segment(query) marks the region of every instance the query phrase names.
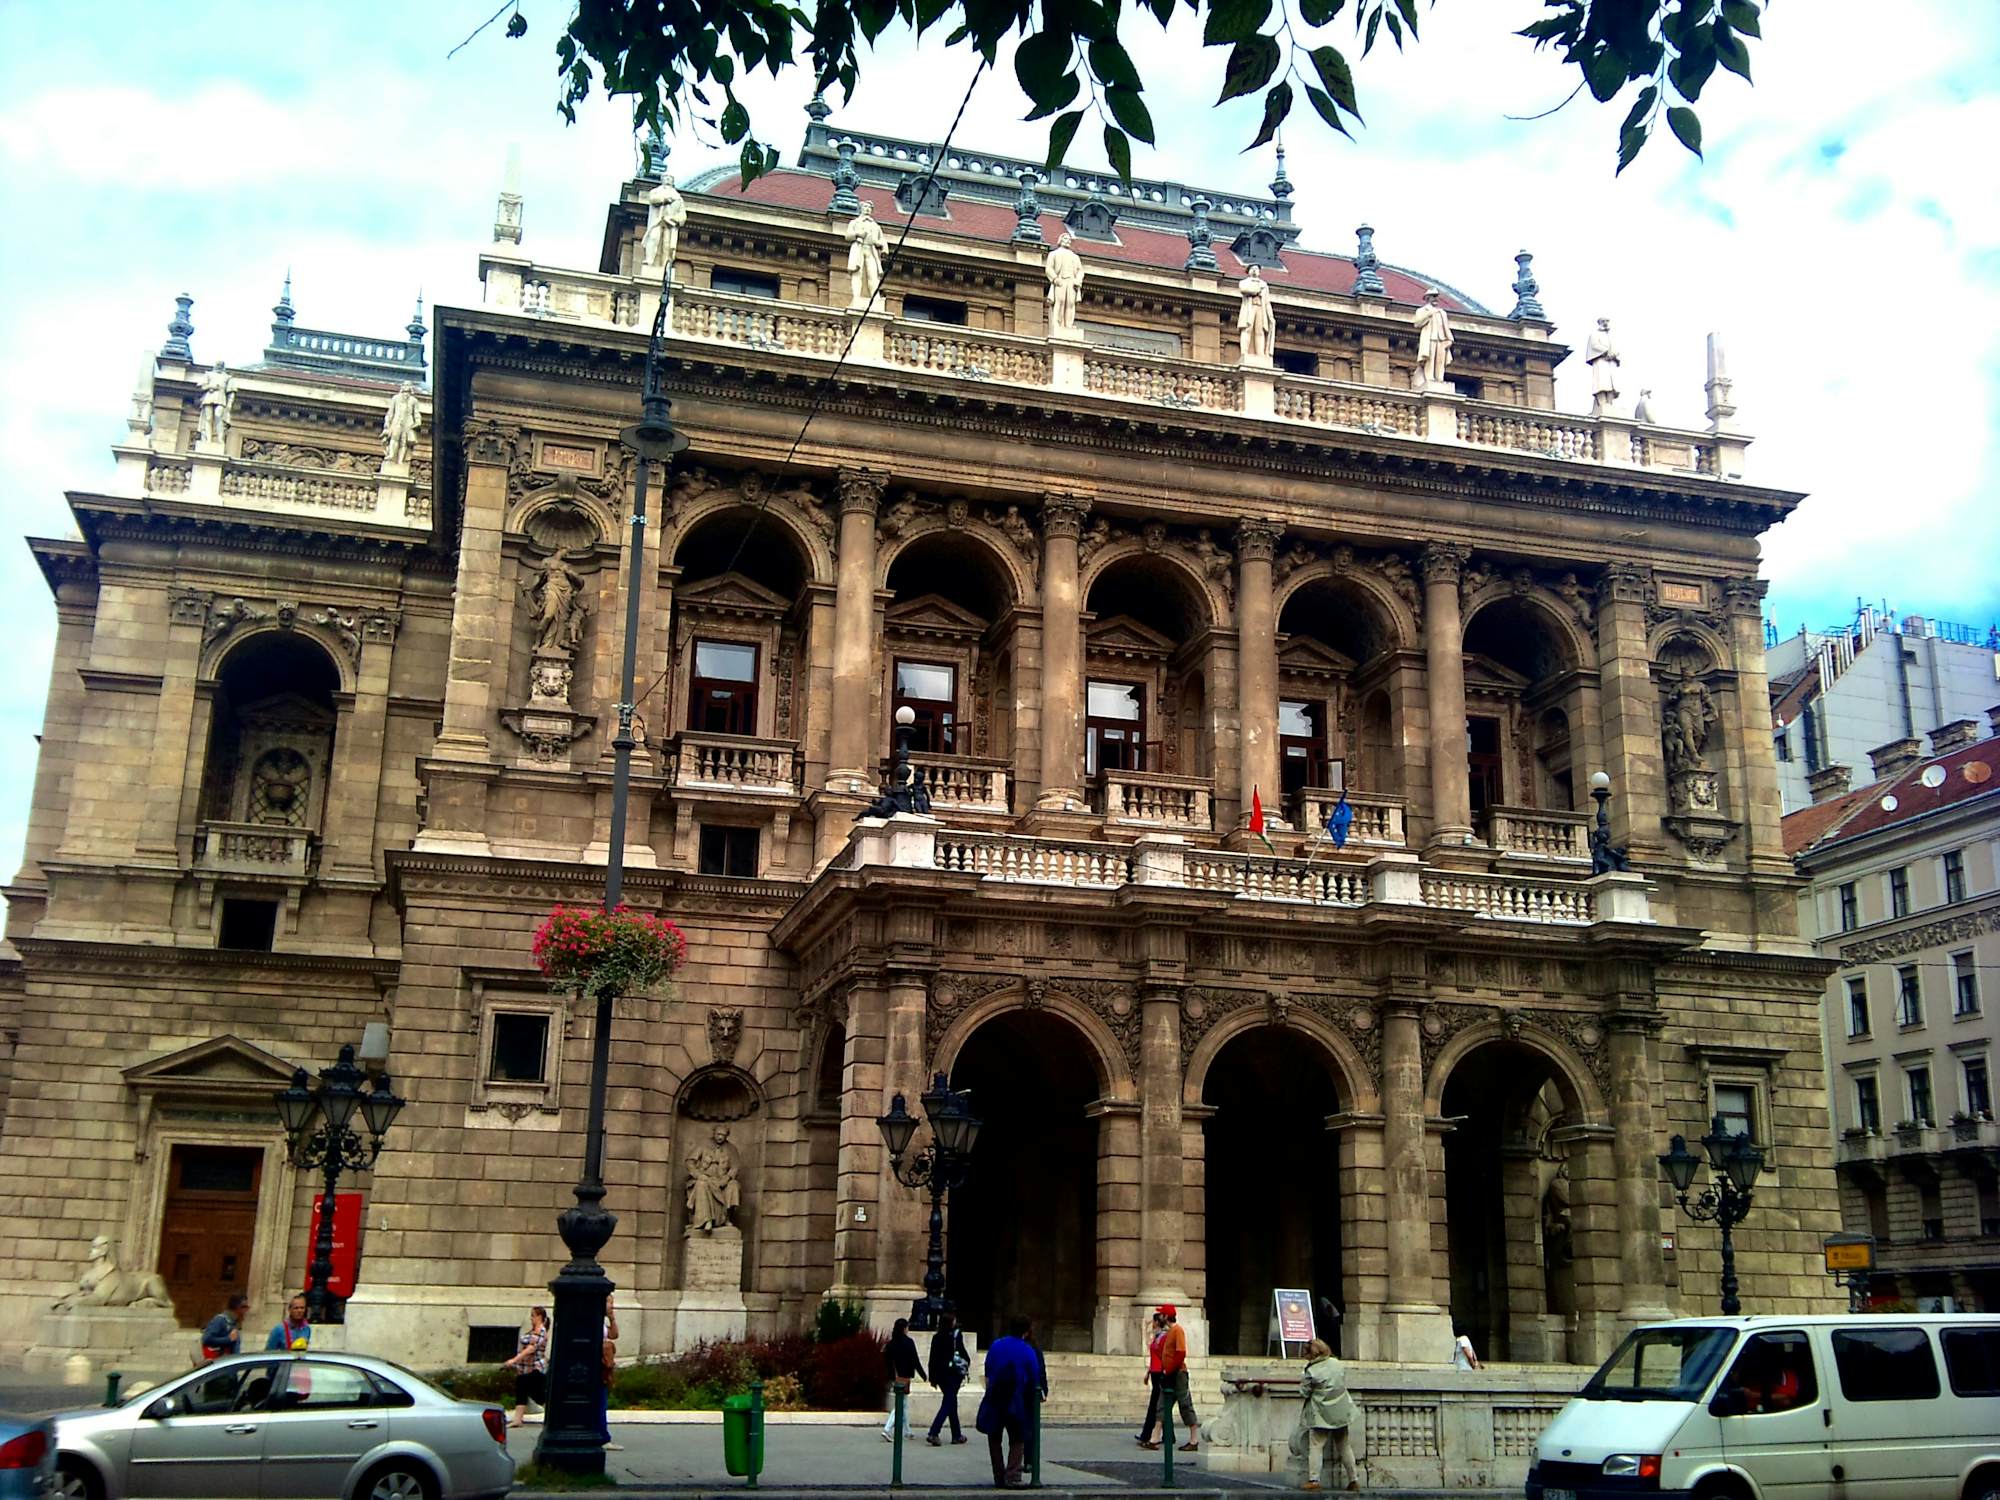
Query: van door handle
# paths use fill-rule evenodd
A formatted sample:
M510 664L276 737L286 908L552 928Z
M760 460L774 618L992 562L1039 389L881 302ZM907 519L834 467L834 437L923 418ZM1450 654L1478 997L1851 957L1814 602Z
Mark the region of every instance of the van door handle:
M356 1419L348 1422L347 1427L352 1430L369 1430L377 1428L379 1424L376 1419Z
M1822 1407L1823 1426L1830 1427L1832 1423L1832 1416L1830 1407Z
M256 1424L229 1424L225 1426L225 1432L234 1435L245 1435L255 1433L258 1429Z

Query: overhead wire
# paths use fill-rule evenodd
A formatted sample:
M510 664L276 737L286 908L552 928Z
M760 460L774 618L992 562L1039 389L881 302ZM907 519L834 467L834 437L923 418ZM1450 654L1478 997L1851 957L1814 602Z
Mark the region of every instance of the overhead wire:
M780 465L788 468L846 364L865 317L873 311L913 229L917 213L948 154L952 142L987 63L982 59L975 69L956 112L925 174L897 239L884 262L882 273L862 310L862 318L856 318L838 357L819 381L804 418ZM762 520L772 497L773 488L767 485L723 572L733 572ZM671 665L661 671L633 704L635 711L659 689L671 672Z

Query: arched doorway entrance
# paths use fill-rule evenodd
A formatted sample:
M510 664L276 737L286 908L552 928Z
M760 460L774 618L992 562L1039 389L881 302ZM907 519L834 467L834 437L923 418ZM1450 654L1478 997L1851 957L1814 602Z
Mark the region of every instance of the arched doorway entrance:
M964 1325L989 1342L1011 1316L1030 1317L1044 1349L1090 1351L1097 1279L1097 1124L1087 1109L1102 1092L1088 1042L1070 1022L1047 1010L1015 1010L986 1021L967 1039L950 1072L953 1087L972 1090L974 1108L983 1121L967 1182L952 1195L948 1279Z
M1571 1261L1571 1158L1556 1133L1584 1118L1567 1081L1544 1053L1522 1043L1503 1039L1477 1045L1452 1067L1442 1094L1442 1113L1457 1123L1444 1139L1451 1317L1458 1331L1468 1334L1483 1360L1562 1360L1577 1302Z
M1324 1122L1343 1107L1330 1057L1295 1030L1263 1025L1225 1042L1203 1078L1202 1102L1214 1111L1204 1124L1206 1162L1204 1211L1210 1344L1214 1354L1264 1354L1274 1287L1311 1289L1320 1333L1337 1346L1339 1336L1328 1313L1343 1306L1339 1193L1334 1144Z

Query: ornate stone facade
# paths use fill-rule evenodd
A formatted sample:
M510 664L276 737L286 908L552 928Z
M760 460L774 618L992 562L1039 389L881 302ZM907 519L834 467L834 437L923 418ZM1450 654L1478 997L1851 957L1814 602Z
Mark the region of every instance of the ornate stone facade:
M1653 1160L1670 1130L1699 1134L1719 1078L1757 1057L1777 1166L1742 1245L1746 1302L1773 1311L1826 1305L1816 1241L1836 1225L1814 1017L1822 966L1792 933L1755 620L1736 608L1762 531L1798 499L1700 469L1611 461L1606 417L1562 455L1460 431L1452 388L1408 394L1414 292L1386 267L1367 298L1272 277L1280 340L1317 339L1335 379L1230 363L1222 334L1237 299L1200 270L1139 281L1090 251L1073 333L1045 337L1043 269L1000 243L916 232L854 336L853 378L814 393L846 339L843 244L822 214L740 203L691 180L676 254L669 383L693 449L660 476L636 569L621 556L634 473L616 434L634 409L642 201L628 189L592 278L489 255L486 306L444 313L408 477L374 461L393 374L335 401L282 371L240 370L222 451L197 440L202 371L163 360L128 493L74 497L82 542L37 541L60 624L26 864L10 892L0 1187L21 1226L0 1257L0 1310L24 1317L55 1300L99 1234L174 1287L190 1177L244 1182L239 1280L267 1307L301 1273L309 1198L282 1163L270 1082L382 1021L408 1109L373 1174L351 1338L421 1365L463 1361L473 1329L514 1323L558 1260L550 1225L578 1161L592 1022L546 992L528 951L549 906L597 900L610 824L608 750L625 590L640 579L640 693L625 897L686 927L692 962L670 997L619 1002L606 1136L623 1347L648 1353L716 1327L799 1328L829 1291L891 1318L922 1275L922 1212L885 1170L875 1117L946 1071L986 1118L978 1170L954 1200L953 1288L975 1329L1027 1310L1058 1349L1131 1350L1151 1301L1176 1300L1199 1345L1260 1351L1270 1286L1308 1284L1341 1308L1348 1353L1435 1362L1456 1319L1497 1359L1597 1358L1631 1319L1711 1301L1714 1241L1671 1218ZM1553 424L1547 338L1454 301L1451 360L1513 373L1508 422ZM731 1244L690 1263L684 1165L722 1123L740 1166ZM903 706L932 819L865 821ZM1588 774L1611 773L1613 833L1637 873L1590 876ZM969 299L962 326L901 316L918 286ZM1698 744L1664 738L1684 680L1706 696ZM1105 331L1114 315L1177 353L1128 357ZM717 291L721 272L769 278L775 299ZM1717 776L1713 809L1675 787L1692 770ZM1163 235L1135 205L1120 241ZM51 1158L92 1164L53 1187Z

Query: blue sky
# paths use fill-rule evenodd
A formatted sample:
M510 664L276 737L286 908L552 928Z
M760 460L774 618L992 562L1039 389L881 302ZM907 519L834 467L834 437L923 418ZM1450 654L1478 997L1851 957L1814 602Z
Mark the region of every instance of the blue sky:
M1797 516L1765 538L1771 612L1786 631L1848 618L1856 597L1982 626L2000 614L2000 162L2000 7L1920 0L1896 8L1893 32L1872 0L1790 0L1767 15L1754 89L1719 75L1702 107L1709 158L1696 162L1663 136L1620 178L1610 170L1618 109L1579 99L1548 119L1522 123L1568 94L1573 79L1509 33L1540 12L1533 0L1460 0L1426 11L1426 39L1403 55L1386 46L1357 67L1366 126L1350 144L1302 113L1286 137L1308 243L1346 251L1356 223L1375 224L1379 251L1505 309L1516 248L1533 249L1548 311L1574 345L1601 315L1614 319L1629 390L1649 386L1664 421L1698 420L1705 331L1725 333L1755 481L1811 492ZM288 266L302 323L392 335L422 289L433 303L471 302L507 145L523 151L528 253L555 263L594 266L605 203L632 162L628 121L615 105L586 110L573 128L556 116L553 41L568 13L566 0L522 0L530 33L510 43L496 25L449 62L444 55L491 12L486 0L319 6L226 3L53 5L0 0L0 255L10 294L0 329L0 483L8 533L67 534L63 490L104 486L141 353L159 346L177 291L193 293L198 358L253 361ZM1131 32L1162 140L1135 169L1223 187L1268 181L1269 152L1237 153L1256 131L1253 100L1210 110L1221 63L1183 19L1167 37L1142 18ZM0 537L0 632L22 669L0 681L0 875L17 862L53 638L53 608L25 547ZM899 40L883 48L835 123L929 139L943 133L972 69L969 56ZM958 140L1032 154L1041 142L1005 67L978 85ZM746 91L760 132L791 154L803 125L804 83L793 77ZM684 134L672 162L684 178L721 154ZM1588 390L1576 362L1558 381L1562 405L1585 410ZM1088 127L1072 159L1096 165Z

